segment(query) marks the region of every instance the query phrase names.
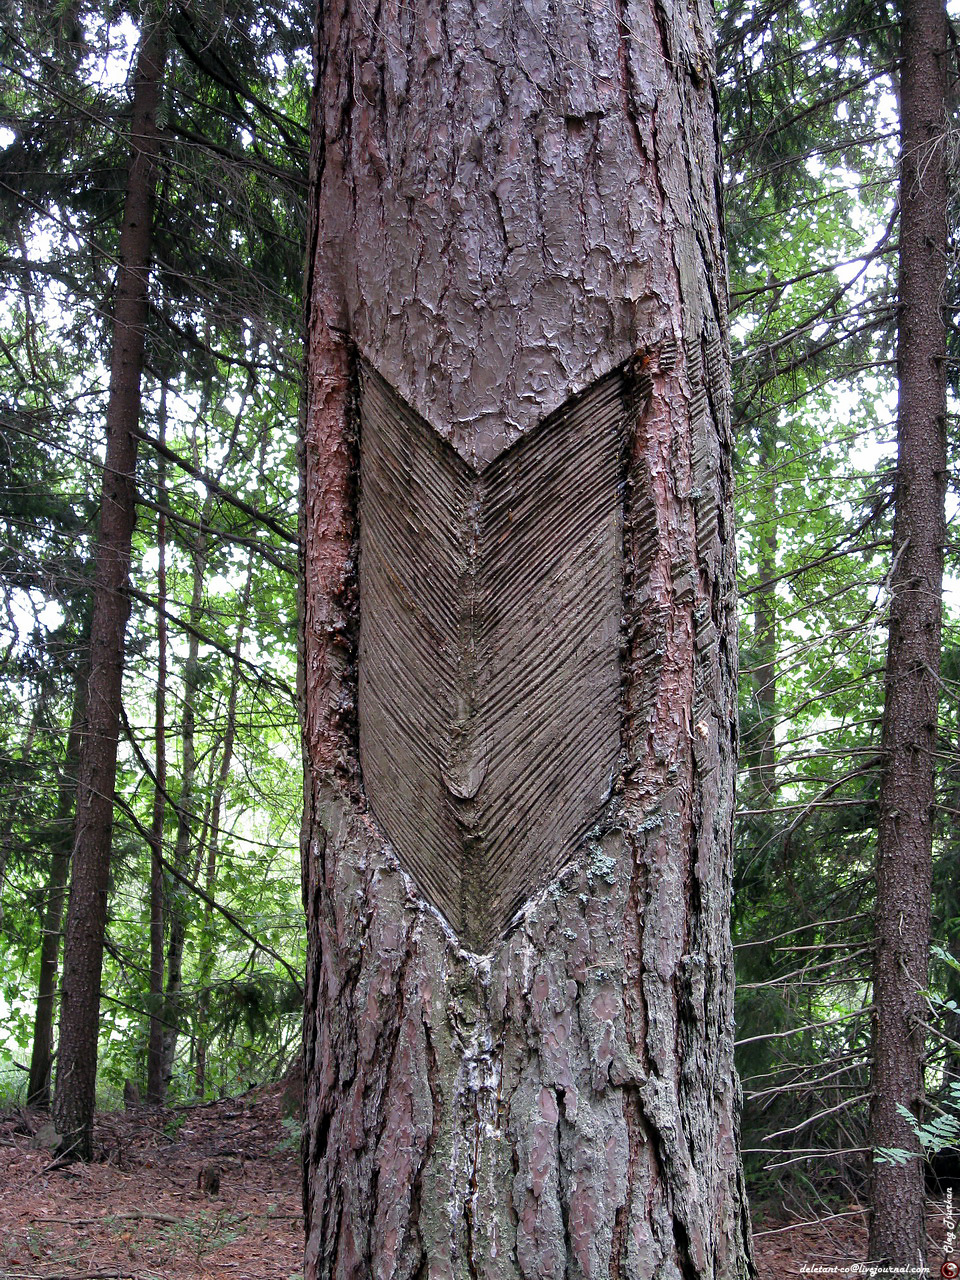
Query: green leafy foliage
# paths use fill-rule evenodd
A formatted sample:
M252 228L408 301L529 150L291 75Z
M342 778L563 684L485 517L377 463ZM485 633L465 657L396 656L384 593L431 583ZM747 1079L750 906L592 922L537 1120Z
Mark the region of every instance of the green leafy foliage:
M942 1103L943 1111L924 1123L919 1122L914 1114L905 1107L898 1105L898 1110L908 1122L916 1137L923 1156L933 1156L960 1143L960 1082L954 1082L949 1085ZM888 1148L880 1147L875 1154L875 1159L883 1163L904 1164L918 1157L918 1153L900 1148Z

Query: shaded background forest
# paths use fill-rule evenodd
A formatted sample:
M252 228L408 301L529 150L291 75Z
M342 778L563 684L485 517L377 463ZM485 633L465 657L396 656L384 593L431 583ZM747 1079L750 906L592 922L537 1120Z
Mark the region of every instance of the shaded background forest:
M117 1106L127 1080L145 1092L151 1021L162 1029L163 1093L171 1104L236 1092L285 1072L299 1045L303 933L297 845L301 792L296 700L297 432L312 13L278 4L184 0L169 5L137 487L137 507L101 1020L99 1102ZM725 5L719 27L731 298L741 603L741 758L734 906L745 1163L755 1200L772 1196L800 1209L837 1210L862 1191L869 1139L871 960L894 465L898 120L896 11L884 5L771 3ZM141 11L135 4L29 3L0 6L0 704L1 1103L24 1102L56 1021L53 993L72 840L78 743L84 721L93 560L101 488L114 281L130 142L131 85ZM960 802L956 543L950 521L941 681L927 1088L950 1119L950 1082L960 1077L960 939L956 823ZM948 382L955 383L957 340L951 327ZM958 508L951 474L947 517Z

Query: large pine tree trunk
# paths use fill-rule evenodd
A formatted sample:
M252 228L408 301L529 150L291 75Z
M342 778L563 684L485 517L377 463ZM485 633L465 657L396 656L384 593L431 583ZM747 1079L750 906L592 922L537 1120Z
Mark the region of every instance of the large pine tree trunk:
M874 1070L871 1127L872 1146L919 1150L911 1129L898 1107L919 1114L923 1096L924 1007L929 941L935 758L940 651L946 467L943 293L947 266L947 159L945 109L948 36L943 0L905 0L902 19L899 319L897 359L899 390L894 548L882 742L885 763L881 786L878 841L876 948L874 966ZM871 1260L901 1267L922 1266L925 1255L923 1168L920 1159L901 1164L874 1163L869 1254Z
M747 1225L738 1162L728 912L736 712L724 268L718 209L711 14L707 4L595 6L415 4L376 8L329 0L320 6L314 148L308 396L303 452L305 563L303 685L307 774L303 856L309 943L305 1048L307 1277L535 1280L744 1276L748 1269Z
M130 157L116 276L110 380L98 543L96 553L85 736L81 748L77 794L77 814L65 937L54 1115L64 1157L91 1158L102 959L105 931L124 655L124 634L129 611L127 588L135 512L135 472L148 299L156 161L159 145L156 118L163 75L165 44L160 26L146 31L135 68Z

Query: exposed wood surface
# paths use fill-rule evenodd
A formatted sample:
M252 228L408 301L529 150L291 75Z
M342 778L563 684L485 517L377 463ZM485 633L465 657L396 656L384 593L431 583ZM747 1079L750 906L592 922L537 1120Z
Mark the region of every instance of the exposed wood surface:
M401 861L471 949L485 951L535 889L553 877L571 857L610 793L620 748L620 626L622 583L622 475L630 380L617 369L479 471L463 461L377 374L365 371L361 403L359 726L363 786L372 810Z

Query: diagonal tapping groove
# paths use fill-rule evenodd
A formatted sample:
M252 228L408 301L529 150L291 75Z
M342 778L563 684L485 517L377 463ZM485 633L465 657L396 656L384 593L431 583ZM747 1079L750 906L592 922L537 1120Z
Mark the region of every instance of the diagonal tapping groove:
M368 804L399 859L469 948L488 950L528 898L567 865L609 794L620 748L619 634L622 590L622 450L631 397L629 378L618 368L569 401L479 471L469 464L369 366L363 365L361 394L359 719L361 770Z

